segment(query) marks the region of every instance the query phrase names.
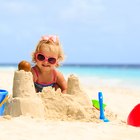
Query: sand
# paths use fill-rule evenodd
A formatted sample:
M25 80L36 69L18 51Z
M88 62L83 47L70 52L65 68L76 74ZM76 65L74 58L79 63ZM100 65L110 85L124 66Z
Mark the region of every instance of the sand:
M15 116L12 114L0 117L0 133L1 131L0 139L22 140L26 140L31 138L36 139L40 139L44 140L49 139L53 140L58 139L80 139L82 140L90 138L90 139L107 140L125 140L123 139L132 140L136 140L140 139L140 131L139 127L132 127L126 123L128 115L132 108L139 103L140 99L139 95L140 91L140 88L125 87L118 85L110 85L106 83L99 84L101 79L91 79L87 77L76 77L72 75L72 78L68 79L69 83L69 93L65 95L61 94L59 90L55 92L50 88L45 88L42 93L36 95L32 94L28 97L20 96L21 97L14 96L13 98L12 92L14 75L14 71L0 71L1 83L0 88L8 90L11 95L10 102L16 99L24 104L19 106L24 108L24 111ZM111 121L109 122L104 122L101 120L99 120L99 111L91 105L91 99L97 99L97 93L102 90L104 97L104 101L107 105L105 112L106 117ZM33 113L41 108L36 109L38 105L32 101L37 98L44 108L40 113ZM32 102L32 105L29 103L30 109L26 110L27 106L25 106L28 100ZM43 110L44 112L43 117L37 114L42 114ZM49 94L50 91L53 94ZM27 101L22 101L25 99ZM17 109L17 105L15 108Z

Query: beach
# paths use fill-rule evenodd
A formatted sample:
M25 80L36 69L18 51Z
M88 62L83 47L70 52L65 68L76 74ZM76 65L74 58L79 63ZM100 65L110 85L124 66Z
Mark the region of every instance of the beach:
M127 125L127 118L130 112L140 101L140 88L135 86L127 85L127 81L120 81L116 78L117 82L112 79L105 79L92 77L80 76L79 78L80 84L83 90L87 95L91 99L98 99L98 93L99 91L103 93L104 101L107 105L105 112L105 114L108 118L112 118L109 122L97 121L93 121L69 120L44 119L40 118L33 117L29 115L24 116L24 115L16 117L12 117L8 115L0 117L0 139L9 140L26 140L30 139L39 140L37 139L46 140L46 139L53 140L60 140L64 139L68 140L75 139L83 140L87 139L110 140L140 140L140 128ZM6 89L12 96L13 80L15 70L0 70L0 76L1 78L0 89ZM113 117L106 115L107 110L112 113ZM66 74L66 79L68 76Z

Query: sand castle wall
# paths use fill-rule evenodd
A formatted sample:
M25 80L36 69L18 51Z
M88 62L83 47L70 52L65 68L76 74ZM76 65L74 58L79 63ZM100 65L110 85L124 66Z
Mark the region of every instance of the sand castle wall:
M38 97L35 91L32 74L31 72L26 72L23 70L19 70L21 71L15 71L14 75L13 84L13 96L7 104L5 110L5 114L6 114L10 115L14 117L22 115L28 115L34 117L44 118L44 106L43 106L41 98Z
M35 93L35 89L34 87L32 73L30 72L26 72L23 70L19 70L21 71L15 71L14 75L13 84L13 98L18 97L29 97L33 98L37 96Z
M80 83L79 78L72 74L68 77L67 86L68 86L67 90L67 93L73 96L73 99L74 97L76 101L77 99L77 103L78 102L85 107L92 107L92 105L91 101L88 96L82 88Z
M66 120L70 120L91 121L99 121L99 111L94 108L91 103L91 101L87 95L82 89L80 85L78 77L71 75L68 77L67 86L68 84L67 94L62 94L60 89L56 90L56 91L51 87L47 87L43 88L42 92L38 93L35 92L35 90L33 82L33 78L31 72L26 72L22 70L15 72L13 83L13 98L8 102L6 106L5 113L14 117L22 115L28 115L33 117L37 117L47 119ZM108 114L110 115L108 116L114 116L112 115Z

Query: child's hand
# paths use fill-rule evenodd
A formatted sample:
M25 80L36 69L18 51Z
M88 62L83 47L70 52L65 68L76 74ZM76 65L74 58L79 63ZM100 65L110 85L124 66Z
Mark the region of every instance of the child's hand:
M24 60L22 61L18 64L18 70L23 70L27 72L31 71L31 67L30 63Z

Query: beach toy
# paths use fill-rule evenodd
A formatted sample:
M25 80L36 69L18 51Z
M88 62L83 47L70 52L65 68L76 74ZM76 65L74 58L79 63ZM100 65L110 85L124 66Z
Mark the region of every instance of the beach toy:
M92 100L92 104L95 108L99 110L100 109L99 102L98 100ZM106 104L103 104L103 108L105 111Z
M1 89L0 90L0 116L2 116L4 114L5 104L8 99L8 91Z
M105 122L109 122L109 120L105 117L104 113L103 104L103 97L102 92L99 92L98 95L99 102L100 110L100 117L99 118Z
M140 127L140 104L137 104L132 110L128 116L127 120L127 124L130 125L137 127Z
M28 72L31 71L31 64L28 62L24 60L22 61L18 64L18 70L23 70Z

